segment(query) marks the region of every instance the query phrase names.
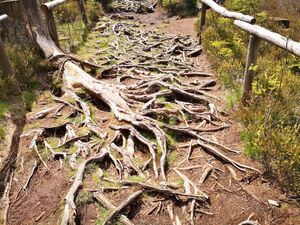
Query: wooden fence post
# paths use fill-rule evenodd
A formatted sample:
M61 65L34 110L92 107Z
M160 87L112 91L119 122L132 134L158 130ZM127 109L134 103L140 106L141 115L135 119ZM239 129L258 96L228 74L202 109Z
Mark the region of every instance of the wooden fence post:
M12 70L9 59L5 51L4 45L2 40L0 36L0 66L4 76L6 77L12 74ZM8 17L5 13L4 15L0 15L0 22L1 22L8 18Z
M50 36L57 46L59 47L59 41L57 31L55 20L54 16L53 9L50 9L42 8L45 14L46 23Z
M83 21L86 27L88 27L88 21L85 9L84 2L83 0L77 0L80 11L82 18Z
M202 3L201 12L200 28L199 31L199 43L201 46L202 42L202 32L204 28L204 26L206 22L206 17L207 5L204 3Z
M246 66L244 74L243 92L242 99L242 103L244 106L248 105L251 98L252 87L252 83L254 78L255 72L255 71L250 67L255 65L257 60L257 56L259 47L259 43L260 39L258 37L251 35L249 37L249 41L247 57Z

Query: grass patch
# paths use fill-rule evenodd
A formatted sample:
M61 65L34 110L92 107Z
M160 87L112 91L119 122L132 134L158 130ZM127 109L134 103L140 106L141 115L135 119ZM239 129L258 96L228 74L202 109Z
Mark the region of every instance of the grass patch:
M96 184L100 184L101 180L100 176L99 171L95 171L92 175L93 182L94 181Z
M76 205L81 206L89 204L94 202L92 195L92 193L87 191L79 191L78 195L77 196L75 201Z
M110 213L110 211L108 209L104 208L103 208L99 217L101 217L97 220L96 224L98 225L102 225L105 221L105 219L109 217Z
M129 175L128 180L135 182L144 182L145 180L145 178L138 176L130 176Z
M172 151L170 152L169 153L167 159L169 164L174 164L177 160L178 159L178 155L176 151Z
M179 134L177 132L171 131L167 130L169 131L166 131L166 135L168 148L172 149L176 148L177 143L179 139Z
M236 89L238 90L231 91L225 96L226 102L226 107L227 109L231 109L235 107L234 106L238 105L241 100L242 96L242 89L241 89L242 87L241 86Z
M25 105L25 109L28 111L31 111L33 103L36 101L36 96L34 92L32 91L23 91L22 95L24 104Z
M0 102L0 118L4 118L6 114L9 110L9 106L8 103L2 102Z

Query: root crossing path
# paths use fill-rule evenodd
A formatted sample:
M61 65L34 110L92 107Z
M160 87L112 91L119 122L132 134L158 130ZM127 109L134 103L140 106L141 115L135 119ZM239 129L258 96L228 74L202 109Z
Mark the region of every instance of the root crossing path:
M207 62L203 61L202 49L192 37L184 34L172 34L163 31L172 28L177 21L170 20L168 24L155 13L156 25L140 22L153 15L115 14L101 18L89 36L86 45L80 49L78 54L90 62L83 62L71 56L60 62L60 70L55 76L58 84L55 91L44 91L27 117L28 122L22 135L18 160L10 196L11 203L7 215L9 224L177 224L279 224L290 220L298 211L287 202L287 208L280 208L273 206L285 198L280 192L262 179L259 165L255 165L243 156L237 138L238 126L230 122L228 114L223 111L223 94L214 75L208 71ZM155 4L151 3L151 8L148 12L154 11ZM75 64L82 64L85 71ZM126 1L135 9L132 5L134 1Z

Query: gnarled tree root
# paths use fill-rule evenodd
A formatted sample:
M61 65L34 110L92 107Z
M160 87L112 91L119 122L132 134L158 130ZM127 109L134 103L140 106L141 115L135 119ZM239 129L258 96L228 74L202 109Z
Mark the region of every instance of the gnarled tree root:
M87 165L92 162L97 161L99 161L105 158L108 154L108 150L104 147L101 152L101 153L98 154L89 158L80 164L77 171L74 182L73 183L65 198L65 204L63 216L62 220L61 225L75 225L76 210L75 199L76 195L78 191L81 187L83 183L83 176Z

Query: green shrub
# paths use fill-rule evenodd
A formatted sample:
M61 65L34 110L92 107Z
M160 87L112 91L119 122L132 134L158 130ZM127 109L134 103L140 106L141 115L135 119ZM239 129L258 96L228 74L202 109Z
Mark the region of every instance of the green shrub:
M16 92L18 85L18 83L14 76L4 77L0 74L0 100L7 100L8 96L15 93L15 94L18 92Z
M87 0L86 3L85 8L86 6L86 11L88 18L91 23L94 23L98 21L99 16L103 16L104 14L104 10L102 4L95 0Z
M66 24L81 20L81 17L78 5L77 0L72 0L60 6L56 9L55 14L59 24ZM97 21L99 17L99 16L103 15L103 6L101 6L107 4L111 1L106 1L102 2L101 1L102 5L99 0L88 0L86 1L85 2L85 8L86 12L89 22L93 23Z
M251 157L256 159L260 159L264 164L267 170L267 175L278 181L278 182L285 190L300 193L300 116L300 95L299 90L300 84L300 80L297 76L287 74L282 84L281 90L279 94L274 93L263 96L259 96L249 109L240 109L238 115L241 121L246 126L241 135L244 144L245 153Z
M199 10L198 7L198 1L196 0L161 0L161 2L162 6L166 8L169 14L172 16L176 15L185 17L188 16L193 16L197 14Z
M239 107L236 112L236 116L244 126L244 128L241 133L241 138L244 144L244 153L254 159L258 159L262 162L266 169L266 175L279 183L284 190L298 194L300 193L300 108L299 104L300 100L300 79L299 75L300 69L300 59L280 49L265 42L261 42L259 51L259 55L257 65L252 65L251 69L255 70L256 75L253 85L253 92L251 106L247 108ZM241 89L247 51L248 39L248 34L243 32L233 25L233 21L229 19L223 18L210 10L207 15L207 22L202 36L203 46L209 57L212 62L212 64L224 86L229 89L230 95L225 96L231 109L241 96ZM260 1L248 0L227 0L225 6L229 9L256 16L258 24L287 36L291 36L297 40L300 40L300 34L296 32L296 28L295 24L299 25L300 16L296 13L289 16L293 18L294 24L291 24L291 29L284 29L270 19L269 12L274 16L280 16L283 10L274 9L279 5L275 0ZM276 4L271 7L270 2Z
M80 15L78 6L75 0L72 0L61 5L55 9L55 15L57 19L59 24L62 24L71 23L81 18Z
M226 1L226 7L227 7L234 11L238 11L244 14L249 14L251 15L259 11L260 7L263 2L263 0L229 0L231 1Z
M49 71L53 69L52 65L46 60L42 59L39 50L31 46L25 46L14 44L6 43L6 51L9 57L12 67L14 73L7 77L5 77L0 73L0 100L6 100L12 95L16 95L20 94L19 90L23 91L26 90L32 90L38 87L39 83L38 75L44 74Z
M111 10L111 5L110 5L112 1L113 0L96 0L96 2L101 3L102 6L105 11L108 12Z
M28 111L30 111L32 107L32 105L36 99L36 96L34 92L32 91L23 91L22 95L25 108Z
M23 90L35 88L37 85L37 77L38 73L42 72L44 68L39 65L42 60L37 49L30 47L26 46L8 45L7 50L8 54L13 66L15 78L16 78L20 85L20 88Z

